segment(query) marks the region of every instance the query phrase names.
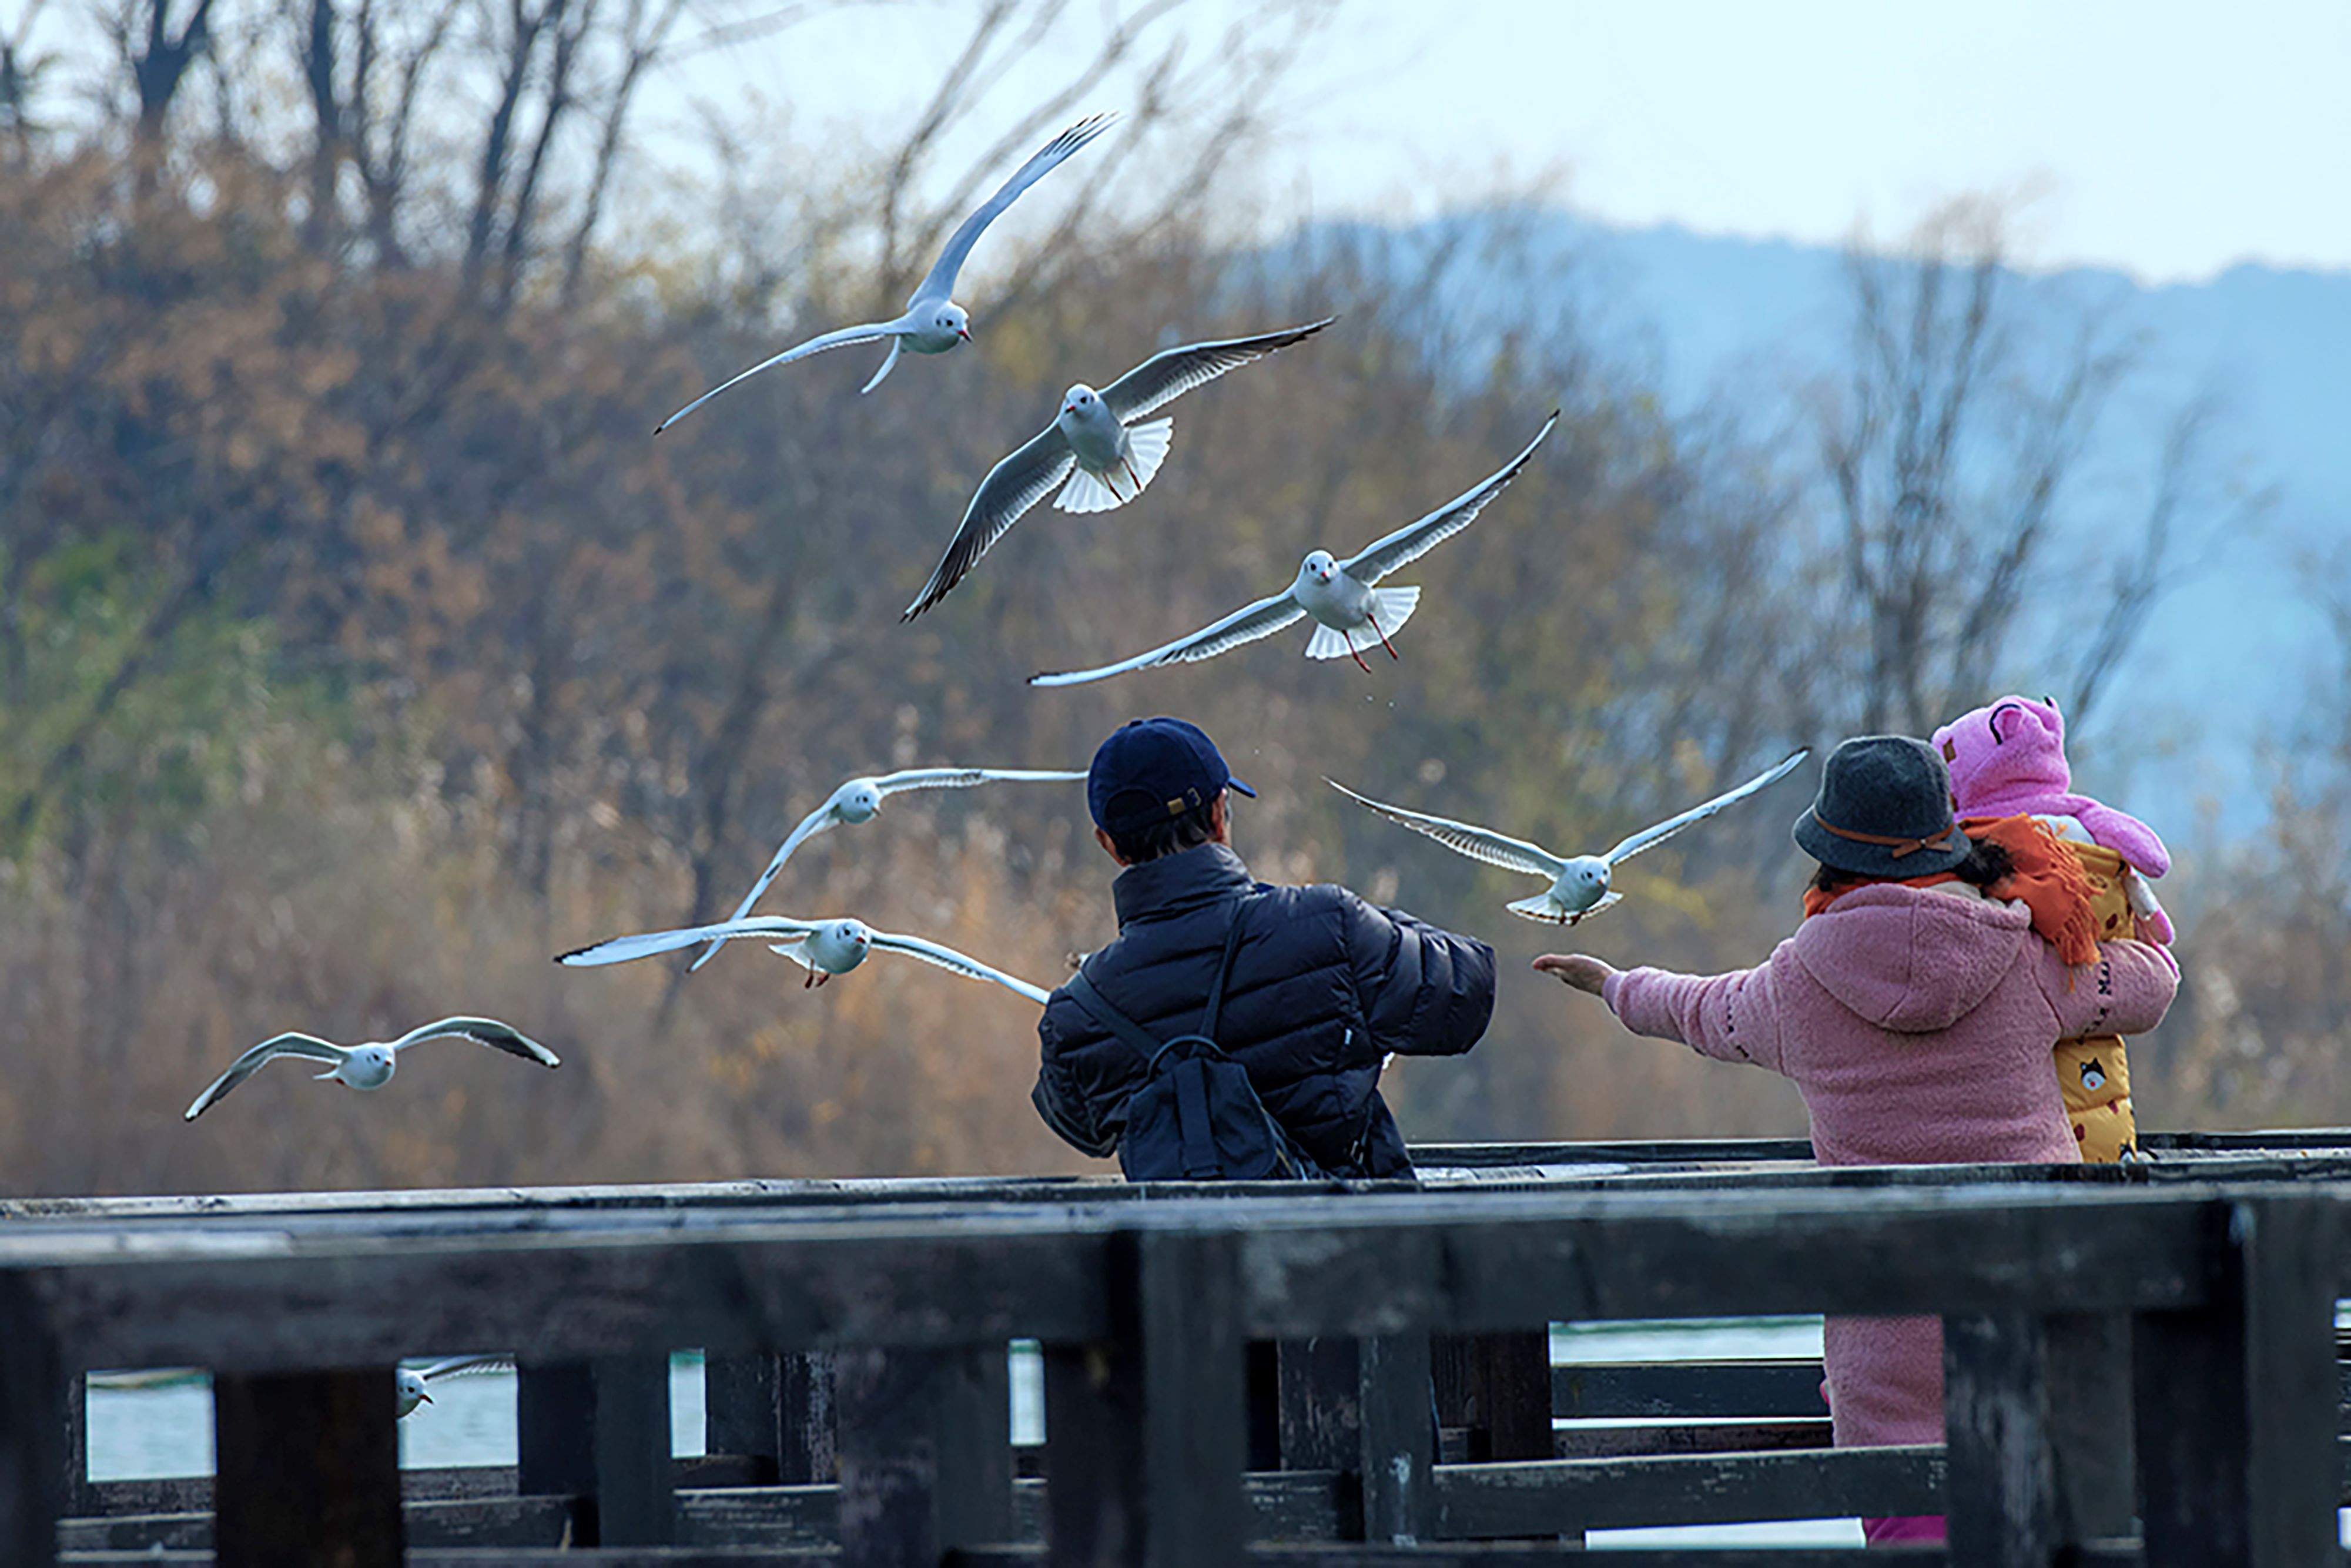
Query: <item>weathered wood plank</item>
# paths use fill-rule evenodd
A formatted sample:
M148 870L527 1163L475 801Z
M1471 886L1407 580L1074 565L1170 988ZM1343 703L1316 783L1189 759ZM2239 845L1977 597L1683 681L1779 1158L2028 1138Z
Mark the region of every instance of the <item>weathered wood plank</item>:
M1566 1427L1553 1433L1553 1457L1562 1458L1593 1458L1693 1454L1824 1449L1832 1447L1832 1424L1825 1416L1816 1420L1687 1422L1640 1427Z
M1358 1355L1355 1342L1343 1336L1329 1335L1278 1343L1279 1448L1281 1467L1290 1469L1353 1469L1357 1462L1362 1432Z
M259 1370L387 1357L416 1343L506 1344L525 1360L576 1359L658 1352L680 1341L727 1351L767 1345L968 1343L976 1338L1091 1337L1102 1328L1101 1228L1085 1218L1055 1213L925 1228L838 1220L718 1238L505 1236L456 1242L310 1242L281 1236L231 1234L164 1241L131 1258L30 1270L29 1285L48 1320L89 1364L136 1366L204 1364ZM0 1270L20 1239L0 1235Z
M1279 1205L1259 1209L1243 1241L1250 1332L1281 1336L1313 1332L1384 1333L1413 1325L1475 1333L1559 1319L1756 1315L1834 1310L1860 1313L1997 1310L2080 1311L2189 1304L2207 1291L2211 1235L2203 1203L2162 1193L2016 1193L1710 1195L1704 1199L1513 1193L1431 1196L1413 1203L1371 1197L1308 1218Z
M206 1476L110 1480L90 1483L88 1511L77 1517L96 1518L122 1514L208 1511L212 1505L213 1478ZM401 1472L402 1495L405 1503L504 1498L517 1495L517 1466L467 1467L404 1468ZM673 1489L765 1486L774 1484L747 1456L720 1454L676 1458L672 1460Z
M57 1414L65 1402L68 1381L64 1358L41 1309L22 1280L0 1275L0 1562L43 1568L55 1559L57 1525L67 1497L65 1433Z
M1431 1342L1432 1375L1439 1425L1464 1427L1468 1462L1552 1458L1552 1380L1547 1327L1477 1335L1433 1334Z
M704 1356L705 1451L752 1456L760 1471L752 1484L778 1484L783 1479L782 1458L789 1446L779 1357L770 1351Z
M659 1545L674 1540L667 1358L665 1354L559 1363L517 1362L517 1489L528 1494L558 1494L574 1499L574 1539L584 1544Z
M1952 1568L2046 1568L2059 1542L2059 1518L2049 1412L2048 1351L2041 1318L2027 1312L1949 1315L1943 1321L1949 1549Z
M1824 1372L1816 1358L1655 1364L1615 1363L1562 1365L1552 1369L1552 1411L1561 1418L1595 1418L1760 1416L1824 1417L1827 1409L1820 1391Z
M2334 1303L2342 1269L2340 1205L2283 1196L2237 1198L2219 1216L2225 1231L2210 1303L2197 1311L2142 1313L2133 1329L2139 1489L2148 1568L2279 1568L2331 1555L2336 1545L2335 1505L2341 1490L2340 1458L2325 1441L2335 1434Z
M2054 1314L2044 1319L2048 1421L2063 1540L2076 1542L2137 1534L2136 1469L2130 1422L2125 1416L2131 1407L2130 1318L2124 1313Z
M1930 1514L1943 1510L1943 1453L1933 1448L1840 1448L1813 1453L1682 1457L1604 1461L1544 1461L1436 1468L1436 1538L1487 1539L1635 1526L1863 1515Z
M1125 1568L1176 1568L1237 1559L1249 1523L1242 1485L1247 1436L1245 1344L1238 1324L1238 1243L1231 1234L1162 1230L1120 1232L1106 1251L1112 1334L1094 1344L1046 1344L1048 1548L1056 1568L1118 1564Z
M1434 1536L1437 1503L1433 1479L1437 1424L1431 1381L1429 1335L1405 1333L1359 1341L1358 1359L1361 1446L1357 1472L1361 1494L1359 1528L1347 1532L1375 1543L1407 1545Z
M839 1536L844 1563L859 1568L893 1568L894 1564L935 1562L949 1549L1012 1540L1012 1457L1008 1427L1008 1379L1004 1347L987 1344L957 1351L844 1351L836 1356L841 1457Z
M404 1537L399 1486L392 1368L384 1365L298 1374L226 1374L214 1376L213 1387L216 1466L214 1550L222 1568L401 1568Z
M566 1499L550 1496L459 1499L406 1505L402 1512L410 1547L534 1547L557 1543L567 1538L571 1520ZM68 1552L111 1550L212 1550L215 1540L214 1516L208 1512L193 1511L67 1521L59 1529L60 1549Z

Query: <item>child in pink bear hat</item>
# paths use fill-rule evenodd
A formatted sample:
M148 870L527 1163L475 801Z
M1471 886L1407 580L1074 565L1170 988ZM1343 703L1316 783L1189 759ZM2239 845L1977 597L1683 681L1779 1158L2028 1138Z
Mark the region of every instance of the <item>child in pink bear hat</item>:
M2096 894L2092 906L2102 941L2137 936L2168 946L2175 930L2147 883L2169 870L2169 854L2155 831L2134 817L2071 789L2070 768L2064 754L2063 716L2054 703L2011 695L1969 712L1935 731L1931 741L1949 769L1957 815L1963 829L1991 820L2030 814L2045 824L2072 850ZM2100 1036L2057 1044L2054 1065L2072 1128L2085 1161L2109 1162L2136 1155L2136 1131L2125 1049L2119 1036Z

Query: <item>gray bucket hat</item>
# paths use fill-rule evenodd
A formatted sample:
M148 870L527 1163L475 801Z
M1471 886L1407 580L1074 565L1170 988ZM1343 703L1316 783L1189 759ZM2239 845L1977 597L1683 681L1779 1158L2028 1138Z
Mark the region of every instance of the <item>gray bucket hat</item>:
M1907 879L1948 871L1969 856L1973 844L1956 826L1949 778L1944 762L1926 742L1902 736L1872 736L1845 739L1827 758L1818 795L1792 828L1795 843L1814 859L1834 870L1870 879Z

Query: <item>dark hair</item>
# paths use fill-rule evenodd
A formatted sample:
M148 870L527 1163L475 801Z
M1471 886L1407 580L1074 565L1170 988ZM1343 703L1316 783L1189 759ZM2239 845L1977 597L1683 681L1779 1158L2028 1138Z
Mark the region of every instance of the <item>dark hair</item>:
M1214 833L1209 816L1217 800L1224 798L1221 791L1208 800L1178 815L1122 833L1111 833L1112 843L1121 860L1131 865L1140 864L1193 849L1211 841Z
M1980 838L1971 841L1971 848L1967 857L1949 868L1949 873L1962 882L1980 889L2002 880L2015 870L2011 853L2002 845ZM1828 894L1875 882L1899 882L1904 878L1863 876L1823 864L1819 864L1809 886Z

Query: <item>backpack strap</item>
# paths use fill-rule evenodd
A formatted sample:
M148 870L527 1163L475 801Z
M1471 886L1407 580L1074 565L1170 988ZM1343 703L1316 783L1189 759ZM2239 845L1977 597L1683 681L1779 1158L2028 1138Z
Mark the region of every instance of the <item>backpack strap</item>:
M1161 1044L1104 997L1081 966L1064 986L1072 999L1099 1024L1133 1049L1148 1062L1155 1058Z
M1081 964L1064 987L1071 998L1098 1023L1140 1054L1149 1069L1166 1048L1114 1005L1096 987ZM1217 971L1207 998L1199 1034L1214 1043L1224 992L1241 935L1241 912L1259 895L1248 894L1237 904Z

